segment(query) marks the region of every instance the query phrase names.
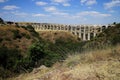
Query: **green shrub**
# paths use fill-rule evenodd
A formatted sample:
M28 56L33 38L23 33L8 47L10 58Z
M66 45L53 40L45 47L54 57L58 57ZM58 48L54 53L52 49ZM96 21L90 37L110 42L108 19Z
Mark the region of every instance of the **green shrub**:
M34 66L35 67L42 65L50 66L54 63L60 59L60 55L57 53L52 52L54 51L49 50L49 49L46 43L42 42L41 43L40 41L35 43L30 47L29 52L29 56L32 61L32 63Z
M21 39L22 37L19 32L19 30L12 30L13 34L13 39L17 39L17 38Z

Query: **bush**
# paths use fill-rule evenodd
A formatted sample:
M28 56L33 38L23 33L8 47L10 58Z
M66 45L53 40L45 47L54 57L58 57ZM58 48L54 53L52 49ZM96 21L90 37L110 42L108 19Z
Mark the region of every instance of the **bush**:
M34 43L30 48L29 53L29 57L31 58L32 62L32 63L34 66L32 67L37 67L41 65L50 66L54 63L60 59L60 55L56 53L55 53L52 51L48 50L48 48L47 44L44 43L39 41L39 42Z
M21 52L16 49L9 49L6 47L0 47L0 64L1 70L5 72L7 74L2 75L4 76L1 75L1 77L5 77L6 75L6 77L11 75L11 73L13 73L17 71L17 69L18 65L17 67L18 62L22 59L22 57L20 53ZM7 73L8 71L10 73Z

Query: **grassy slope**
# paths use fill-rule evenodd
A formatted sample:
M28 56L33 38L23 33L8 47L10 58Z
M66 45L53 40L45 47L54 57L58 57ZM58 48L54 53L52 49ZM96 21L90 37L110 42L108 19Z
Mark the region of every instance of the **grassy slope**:
M38 68L33 71L33 72L25 74L20 75L19 77L10 79L11 80L120 80L120 49L120 45L119 45L115 47L110 47L106 49L102 50L98 50L89 52L87 52L83 54L70 55L63 63L57 63L51 68Z

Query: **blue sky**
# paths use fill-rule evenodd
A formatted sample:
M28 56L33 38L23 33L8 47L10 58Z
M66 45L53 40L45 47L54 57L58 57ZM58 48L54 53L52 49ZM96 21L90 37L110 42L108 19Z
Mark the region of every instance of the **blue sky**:
M47 23L51 23L68 24L109 24L115 22L120 22L120 0L0 0L0 17L7 21L11 21L26 22L34 22Z

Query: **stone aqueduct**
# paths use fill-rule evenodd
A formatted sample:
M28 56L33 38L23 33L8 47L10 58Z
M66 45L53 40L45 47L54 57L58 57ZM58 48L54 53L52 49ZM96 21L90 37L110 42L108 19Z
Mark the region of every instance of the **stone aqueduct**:
M71 25L57 24L43 23L24 23L16 22L18 23L14 23L20 26L32 25L34 27L35 31L39 32L40 31L49 31L47 30L52 31L66 31L71 33L77 36L82 40L84 41L89 40L94 37L98 34L102 32L104 28L105 29L109 27L114 25Z
M67 31L77 36L81 39L85 41L85 40L89 40L93 37L95 37L98 33L102 32L102 28L99 26L94 26L90 25L92 26L82 25L67 25L53 24L41 24L37 25L39 24L35 24L31 26L35 26L34 27L37 32L46 30L50 30L54 31L52 30L57 31Z

